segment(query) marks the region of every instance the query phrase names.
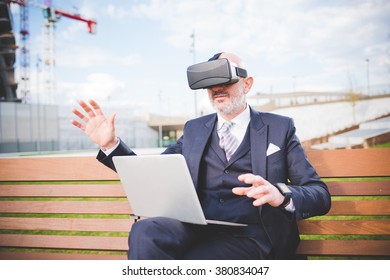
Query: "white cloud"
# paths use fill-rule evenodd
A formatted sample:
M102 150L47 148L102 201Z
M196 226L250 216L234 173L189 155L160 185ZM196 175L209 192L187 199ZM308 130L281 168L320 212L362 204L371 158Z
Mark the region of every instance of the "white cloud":
M124 82L109 74L105 73L93 73L88 75L86 81L78 83L74 82L60 83L58 87L58 96L66 97L65 104L74 104L76 100L86 100L90 98L95 99L99 101L106 100L110 97L117 92L123 91L125 88L125 84Z
M379 32L387 33L385 18L390 12L390 1L329 1L325 3L306 1L230 1L215 0L181 1L168 0L166 1L154 1L140 4L133 9L134 15L142 16L160 22L167 33L167 40L175 47L188 49L190 44L190 31L195 30L197 51L208 51L212 47L228 49L253 57L264 57L269 62L283 64L301 55L310 55L315 59L326 62L325 58L337 55L344 55L348 56L350 51L354 52L359 51L375 39Z
M112 4L108 4L106 7L105 12L108 16L114 19L123 19L128 17L131 16L131 12L128 10L122 7L118 7Z
M69 45L65 47L64 46L58 51L57 56L57 63L59 67L64 67L84 68L101 66L112 65L119 65L130 66L135 65L139 63L141 58L139 54L124 54L115 52L95 46L95 47L82 48L73 45Z

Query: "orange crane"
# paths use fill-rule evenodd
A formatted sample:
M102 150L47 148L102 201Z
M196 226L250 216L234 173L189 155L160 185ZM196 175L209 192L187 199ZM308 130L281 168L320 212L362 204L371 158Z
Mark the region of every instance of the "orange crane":
M87 23L88 31L90 33L95 34L96 30L95 28L97 23L95 20L88 20L81 17L80 15L72 14L62 11L58 10L54 10L55 14L58 15L66 17L72 19L82 21Z
M55 93L55 87L54 68L55 64L54 53L54 25L62 16L71 19L81 21L86 23L88 28L88 33L95 34L97 24L96 20L84 18L77 14L74 14L53 8L51 0L45 0L43 5L27 0L8 0L8 2L17 4L20 8L20 33L21 37L20 60L20 94L23 102L29 102L30 96L30 61L29 38L29 6L42 9L45 20L45 37L44 56L43 60L44 64L45 95L49 98L47 103L52 104Z
M45 0L45 5L31 4L37 7L42 8L44 11L44 17L49 20L52 21L56 21L62 16L87 23L88 31L88 32L93 34L95 33L95 29L97 22L94 20L90 19L86 19L82 17L78 14L73 14L60 10L51 8L51 1L49 1ZM53 18L53 13L57 17Z

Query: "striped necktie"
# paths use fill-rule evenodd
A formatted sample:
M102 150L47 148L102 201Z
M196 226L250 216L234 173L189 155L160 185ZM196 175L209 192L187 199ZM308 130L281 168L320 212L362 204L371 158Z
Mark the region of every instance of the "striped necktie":
M224 149L226 156L227 160L229 161L231 157L236 150L239 145L238 140L231 132L231 128L233 127L234 123L226 121L221 127L220 142L219 144L222 149Z

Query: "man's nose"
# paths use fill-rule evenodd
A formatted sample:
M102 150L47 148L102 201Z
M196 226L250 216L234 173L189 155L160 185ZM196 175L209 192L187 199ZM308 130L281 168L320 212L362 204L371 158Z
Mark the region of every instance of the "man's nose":
M226 85L217 85L212 87L209 89L213 91L213 92L225 89L226 87Z

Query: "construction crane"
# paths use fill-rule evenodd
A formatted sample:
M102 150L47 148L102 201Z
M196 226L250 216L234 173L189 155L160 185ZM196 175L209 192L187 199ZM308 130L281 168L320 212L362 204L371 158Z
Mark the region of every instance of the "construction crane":
M10 3L18 4L20 8L20 34L21 38L20 49L20 93L22 101L26 103L30 102L30 57L29 38L30 34L29 29L29 7L42 8L44 20L44 44L42 57L43 65L44 89L45 103L52 104L54 103L55 91L55 78L54 74L55 62L55 48L54 39L55 23L59 21L62 16L71 19L81 21L87 23L88 33L95 34L97 22L91 19L86 19L77 14L74 14L53 8L51 0L45 0L43 4L39 4L28 0L9 0Z
M19 66L20 64L19 75L20 76L19 83L20 93L22 102L26 102L28 98L29 94L30 70L29 66L30 64L29 41L29 18L28 20L29 10L28 11L29 6L27 4L28 0L22 1L24 0L10 0L6 2L18 4L20 7L20 51Z

